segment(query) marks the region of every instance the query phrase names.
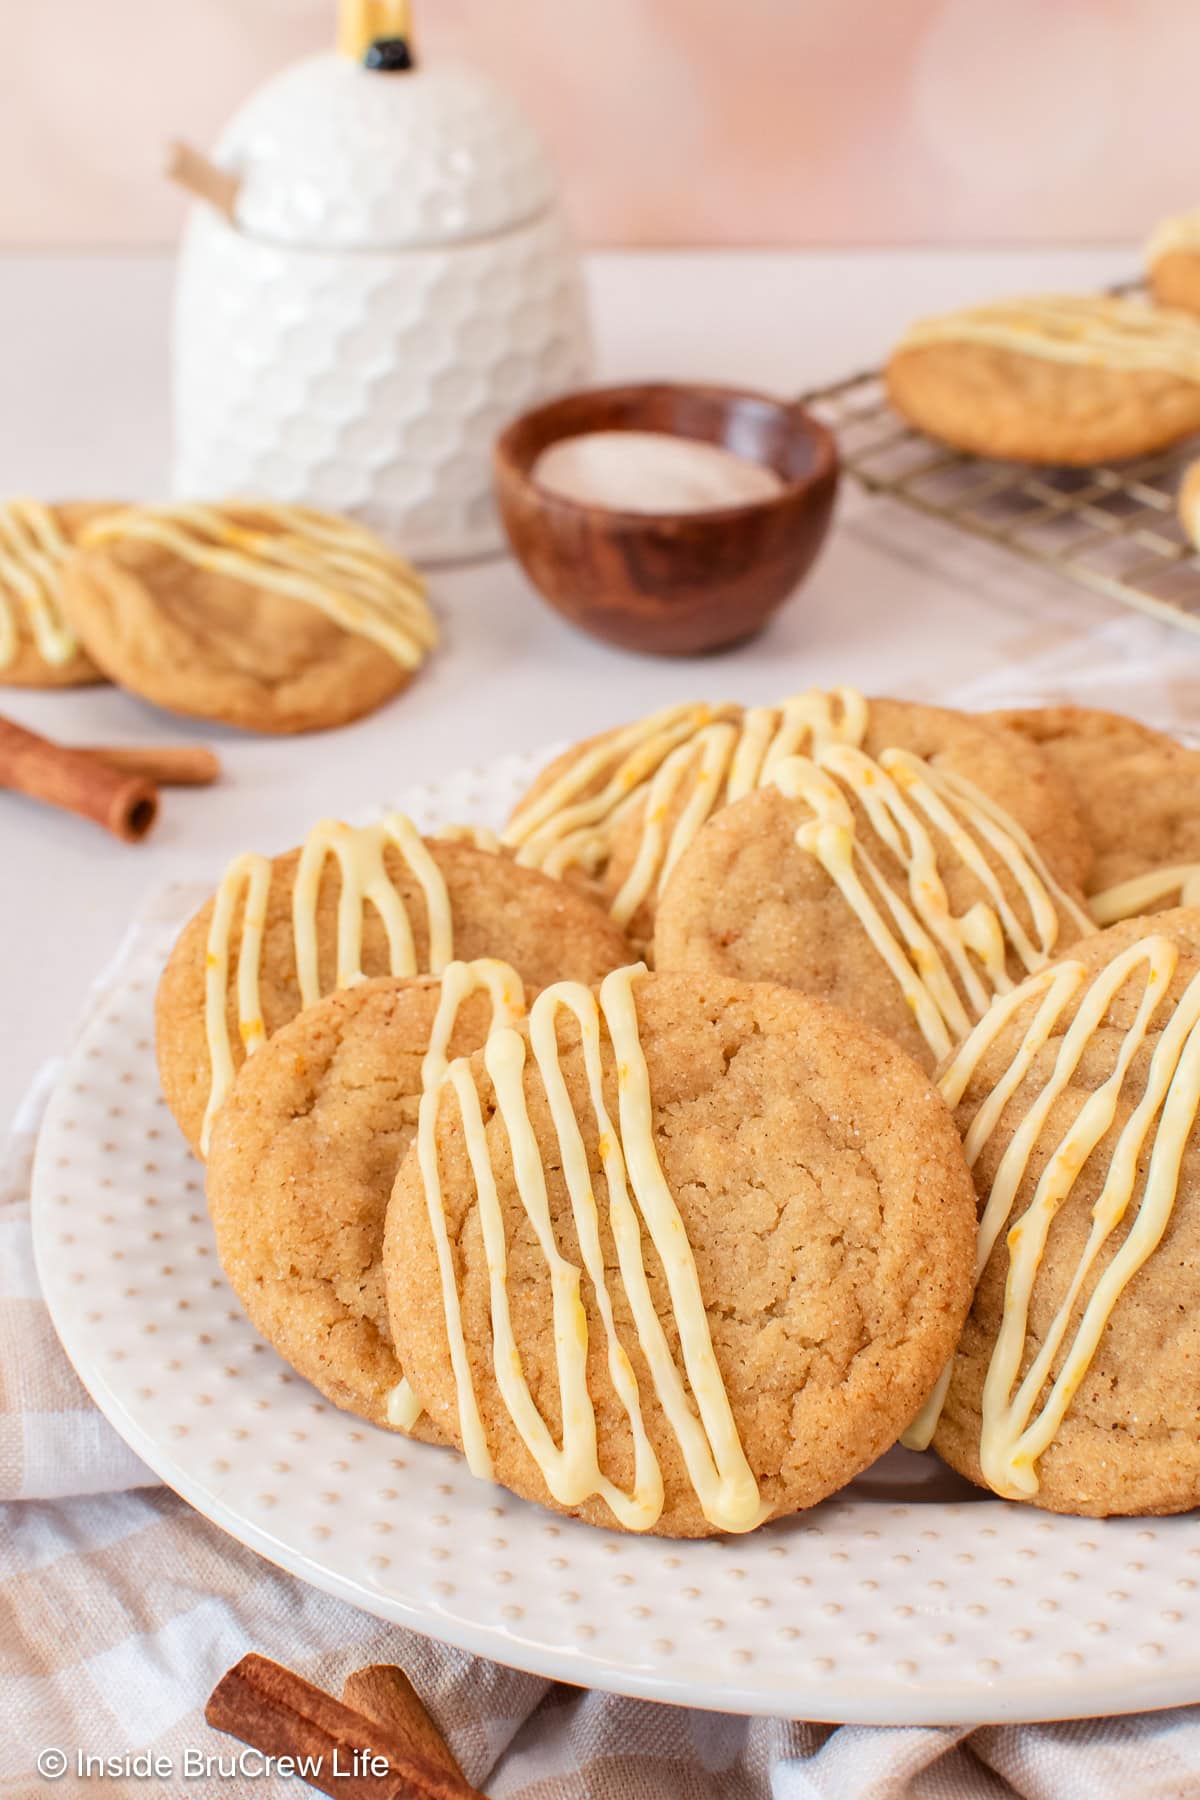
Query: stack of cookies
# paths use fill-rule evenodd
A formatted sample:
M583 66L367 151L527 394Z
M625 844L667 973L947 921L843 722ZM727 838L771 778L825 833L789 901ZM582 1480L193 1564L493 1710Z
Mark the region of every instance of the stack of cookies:
M423 837L399 814L359 830L326 821L287 856L243 855L175 946L158 994L158 1052L167 1101L206 1168L209 1203L223 1268L256 1326L323 1394L375 1424L463 1453L474 1474L597 1525L683 1536L746 1531L835 1493L904 1434L996 1494L1078 1513L1178 1512L1200 1502L1200 1443L1191 1388L1200 1268L1200 890L1200 756L1132 721L1066 708L979 717L838 689L765 707L677 706L574 747L538 777L502 832Z
M403 689L437 640L422 582L413 569L363 526L309 509L254 501L162 507L49 506L28 499L0 503L0 684L63 688L107 679L170 711L264 732L290 733L338 726L373 710Z

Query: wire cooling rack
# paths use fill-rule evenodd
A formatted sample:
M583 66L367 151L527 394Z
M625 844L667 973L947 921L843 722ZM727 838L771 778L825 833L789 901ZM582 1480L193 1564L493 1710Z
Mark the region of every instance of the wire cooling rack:
M1178 520L1175 498L1183 471L1200 452L1196 438L1153 456L1110 466L1054 468L998 462L956 451L909 426L888 404L881 370L871 370L806 394L801 401L837 433L843 465L869 492L887 495L913 509L1143 611L1200 634L1200 559Z

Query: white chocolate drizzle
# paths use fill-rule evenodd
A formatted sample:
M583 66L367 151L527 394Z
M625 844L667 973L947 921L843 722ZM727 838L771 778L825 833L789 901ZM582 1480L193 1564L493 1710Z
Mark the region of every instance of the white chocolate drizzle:
M440 998L422 1068L422 1095L437 1093L449 1067L448 1049L463 1003L476 992L487 992L492 1003L489 1033L504 1027L513 1027L527 1012L523 981L512 966L498 959L482 958L468 963L452 961L442 973ZM406 1376L390 1391L386 1408L388 1423L410 1432L423 1410Z
M365 979L361 965L364 914L368 904L379 914L387 937L391 975L408 976L420 973L408 909L387 868L386 849L393 847L421 888L427 916L429 944L427 973L440 974L453 957L453 928L448 891L440 870L410 820L394 812L377 824L357 829L329 819L314 827L300 853L292 893L292 931L301 1006L309 1006L331 989L319 967L318 900L326 860L332 855L339 865L341 880L336 923L336 972L332 987L340 989ZM234 1065L228 1018L228 991L233 927L239 894L245 892L238 956L236 999L239 1034L247 1057L253 1054L267 1038L259 993L263 938L272 871L269 858L249 853L236 859L226 871L216 893L206 946L205 1021L211 1080L200 1140L201 1152L207 1154L212 1122L233 1081Z
M302 508L245 499L216 506L189 504L150 509L130 508L108 514L85 530L80 539L86 547L99 547L131 539L156 544L194 566L312 606L342 629L377 644L406 669L415 669L437 642L437 631L425 597L424 584L414 569L371 532L347 519ZM257 522L240 523L240 512Z
M68 662L78 649L78 642L65 617L60 600L61 569L74 548L61 527L53 509L33 499L16 498L0 504L0 670L15 662L21 643L20 622L25 624L41 659L57 668Z
M914 323L896 346L898 353L935 344L973 344L1020 353L1045 360L1119 371L1163 373L1200 383L1200 323L1189 314L1123 298L1088 295L1041 295L988 303Z
M1102 927L1150 912L1161 910L1169 901L1172 906L1200 907L1200 861L1185 864L1165 865L1114 885L1092 896L1089 902L1091 913Z
M777 768L774 781L786 798L802 802L811 813L796 831L796 844L817 860L835 884L898 985L930 1050L940 1058L964 1037L996 996L1016 985L1007 970L1011 953L1028 973L1045 965L1057 945L1063 914L1085 934L1094 929L1091 920L1055 880L1027 833L1000 807L964 777L896 747L882 751L877 760L850 744L831 744L806 757L791 757ZM935 832L983 890L980 898L961 916L951 911ZM906 891L896 889L860 832L851 797L862 807L872 831L901 866ZM1008 895L987 851L1010 875L1017 900Z
M951 1108L959 1106L982 1060L1021 1009L1037 1002L1012 1061L978 1109L965 1136L966 1157L973 1168L1055 1031L1061 1032L1055 1059L1009 1140L995 1172L979 1229L977 1280L1004 1230L1009 1258L1002 1315L984 1384L980 1450L982 1475L997 1494L1027 1500L1038 1492L1037 1460L1053 1442L1125 1288L1159 1245L1174 1210L1181 1161L1200 1107L1200 974L1192 979L1165 1021L1156 1022L1178 964L1179 950L1168 936L1152 933L1120 952L1093 977L1080 961L1068 960L1048 968L996 1003L958 1052L941 1079L941 1092ZM1080 1173L1111 1133L1122 1111L1126 1120L1106 1153L1108 1164L1083 1252L1036 1354L1023 1374L1031 1302L1053 1221L1072 1196ZM1045 1138L1052 1111L1073 1089L1081 1063L1123 988L1141 978L1133 1019L1120 1038L1109 1077L1089 1093L1049 1153L1023 1213L1010 1224L1019 1193L1031 1182L1030 1160ZM932 1440L952 1374L949 1367L903 1442L920 1449ZM1133 1067L1155 1028L1158 1033L1139 1096L1124 1092ZM1129 1226L1084 1299L1089 1280L1125 1220Z
M457 1059L422 1097L417 1142L426 1205L438 1259L443 1306L464 1451L473 1474L490 1479L493 1465L470 1364L443 1193L436 1134L440 1108L451 1094L459 1110L488 1270L493 1370L502 1402L554 1500L569 1507L597 1495L626 1530L648 1530L659 1520L665 1499L661 1468L646 1429L636 1374L618 1332L606 1273L599 1210L583 1133L563 1075L557 1032L558 1014L566 1010L577 1020L607 1199L607 1219L636 1335L658 1399L704 1516L717 1529L741 1533L761 1523L765 1514L715 1357L693 1253L655 1151L649 1078L639 1032L633 982L644 970L638 964L609 974L598 991L567 981L542 991L530 1010L529 1042L553 1123L557 1152L577 1234L582 1268L561 1254L554 1232L542 1152L530 1119L525 1097L526 1045L518 1031L499 1027L488 1038L483 1057L511 1152L516 1195L548 1265L562 1425L560 1445L542 1416L528 1386L509 1304L504 1220L478 1088L467 1059ZM608 1373L635 1447L632 1485L628 1492L606 1476L601 1465L596 1414L586 1378L590 1326L580 1293L586 1275L604 1339ZM679 1338L682 1372L674 1359L651 1295L643 1249L643 1229L661 1261ZM618 1121L614 1124L605 1101L602 1029L607 1031L618 1072Z
M713 813L770 781L780 761L804 749L830 742L861 743L867 730L868 706L861 694L846 687L827 694L816 689L772 707L711 706L700 703L669 708L612 733L574 758L554 780L520 807L501 838L519 861L560 877L573 867L597 875L609 861L618 829L635 809L641 810L641 829L632 866L609 908L615 922L625 928L648 898L661 891L675 864ZM667 824L678 801L684 801L668 834Z

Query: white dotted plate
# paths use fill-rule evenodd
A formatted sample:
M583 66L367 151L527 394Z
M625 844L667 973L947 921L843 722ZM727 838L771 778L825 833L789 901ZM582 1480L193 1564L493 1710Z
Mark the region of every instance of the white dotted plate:
M663 1700L741 1712L885 1724L1039 1719L1160 1707L1200 1700L1200 1517L1104 1522L1069 1519L978 1497L933 1460L895 1452L836 1500L745 1538L691 1543L632 1537L564 1521L471 1478L459 1457L375 1429L325 1403L255 1335L218 1270L204 1204L202 1171L185 1148L159 1094L152 1043L154 983L173 932L166 932L103 1005L68 1061L43 1125L34 1182L36 1252L43 1288L62 1341L92 1396L126 1441L174 1490L239 1540L299 1576L370 1612L546 1677ZM542 758L511 761L404 797L418 822L500 818Z

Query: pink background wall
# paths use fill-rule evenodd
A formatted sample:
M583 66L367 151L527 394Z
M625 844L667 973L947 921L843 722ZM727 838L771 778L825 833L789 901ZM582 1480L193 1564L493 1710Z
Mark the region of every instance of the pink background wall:
M1200 203L1200 117L1196 105L1200 12L1195 0L416 0L420 40L428 55L459 51L491 69L521 94L559 154L579 227L592 242L861 243L1121 239L1140 236L1156 215ZM158 175L162 142L176 132L205 144L248 89L282 63L331 41L335 0L0 0L5 63L0 90L0 245L139 244L170 240L182 210Z

